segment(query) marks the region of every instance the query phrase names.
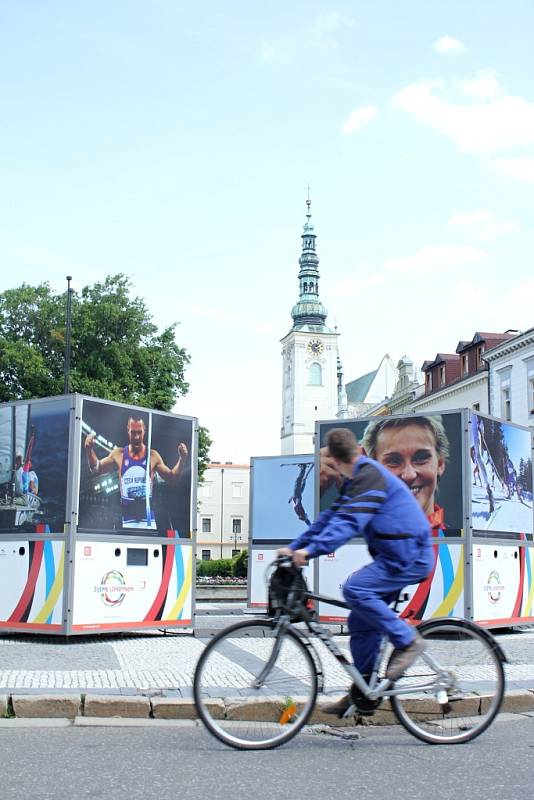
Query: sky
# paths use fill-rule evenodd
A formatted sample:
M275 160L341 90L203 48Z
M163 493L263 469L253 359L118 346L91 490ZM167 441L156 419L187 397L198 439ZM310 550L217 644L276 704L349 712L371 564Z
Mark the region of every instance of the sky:
M190 353L189 394L178 401L175 412L195 416L211 431L213 460L247 464L249 457L280 453L282 359L280 340L291 328L290 310L298 298L298 265L309 184L320 265L320 297L340 335L339 346L347 382L377 367L385 352L396 362L407 353L417 366L480 332L532 328L534 176L534 3L530 0L389 0L330 2L311 0L226 0L222 2L167 0L23 0L0 0L0 243L1 289L47 281L60 292L69 273L76 289L120 272L130 276L133 295L143 297L159 329L177 322L177 342Z

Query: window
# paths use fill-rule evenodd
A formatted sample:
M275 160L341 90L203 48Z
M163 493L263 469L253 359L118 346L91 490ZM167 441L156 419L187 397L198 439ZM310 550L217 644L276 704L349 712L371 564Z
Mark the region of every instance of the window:
M469 363L468 354L465 354L461 356L461 374L462 376L466 376L468 374L469 370Z
M201 560L203 561L207 561L211 560L211 550L207 549L203 549L202 551L202 555Z
M534 417L534 357L525 362L527 375L527 412L529 417Z
M511 420L511 367L506 367L508 368L498 371L500 387L500 416L505 420Z
M241 534L241 526L242 520L239 518L233 518L232 521L232 530L233 534Z
M205 517L203 517L201 521L202 527L202 533L210 533L211 531L211 518Z
M478 370L483 366L482 356L484 351L484 345L480 345L476 350L475 355L475 369Z
M480 411L480 403L474 403L472 407L474 411Z
M204 498L208 498L213 496L213 483L211 482L206 482L201 485L201 491L202 495Z
M432 377L430 372L426 372L425 375L425 390L428 394L432 389Z
M309 382L312 385L322 385L322 369L320 363L315 362L310 365Z
M528 378L528 412L529 416L534 417L534 376Z
M241 551L238 549L232 549L232 558L233 558L240 554Z
M501 415L503 419L510 421L511 419L511 405L510 386L501 388Z
M243 496L243 484L241 483L232 483L232 497L235 498L242 498Z
M441 366L439 370L440 383L440 387L445 385L445 366Z

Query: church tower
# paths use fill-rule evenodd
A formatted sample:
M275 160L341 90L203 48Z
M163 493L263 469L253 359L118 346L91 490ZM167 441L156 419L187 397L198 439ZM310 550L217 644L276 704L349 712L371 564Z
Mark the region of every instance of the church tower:
M299 298L291 312L293 324L287 335L281 340L283 365L281 455L311 453L314 449L313 439L316 419L334 419L338 413L337 362L338 353L337 344L338 335L326 325L327 310L319 300L319 260L316 253L316 238L311 220L311 202L308 194L306 219L302 236L302 251L299 261Z

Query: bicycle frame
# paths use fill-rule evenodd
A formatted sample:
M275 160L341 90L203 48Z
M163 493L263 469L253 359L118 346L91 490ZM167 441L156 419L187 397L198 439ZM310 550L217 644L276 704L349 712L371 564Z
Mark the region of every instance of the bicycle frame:
M454 687L450 673L442 669L431 655L423 652L421 656L437 674L429 681L413 684L396 689L388 678L378 681L379 668L384 656L388 641L386 636L382 638L378 655L368 684L360 672L347 658L333 640L333 634L322 625L310 618L304 620L311 637L298 628L294 628L289 614L280 616L279 625L276 629L276 643L268 662L254 683L259 687L277 659L285 629L291 625L311 649L322 689L322 669L319 655L313 645L312 636L318 638L342 667L365 698L373 701L383 698L398 695L416 694L431 690L438 696L439 702L447 702L447 691ZM348 610L349 606L345 602L309 591L304 596L305 601L309 599L334 605ZM394 609L400 598L400 593L394 605Z

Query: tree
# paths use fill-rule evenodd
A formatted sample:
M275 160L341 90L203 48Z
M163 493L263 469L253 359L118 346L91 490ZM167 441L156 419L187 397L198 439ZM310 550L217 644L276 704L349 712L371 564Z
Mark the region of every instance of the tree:
M131 283L125 274L106 277L104 282L86 286L78 293L72 291L72 337L70 387L72 391L169 412L179 397L185 395L189 388L184 376L184 370L190 360L188 353L177 345L175 338L176 325L172 325L159 332L142 298L130 296ZM63 392L64 374L66 293L55 294L47 282L35 287L25 284L0 294L0 401L59 395ZM209 460L208 452L211 442L207 429L199 428L199 469L203 472Z
M198 474L199 482L202 482L205 471L210 462L209 453L209 449L212 443L212 440L209 435L209 431L205 428L199 425L198 448Z

